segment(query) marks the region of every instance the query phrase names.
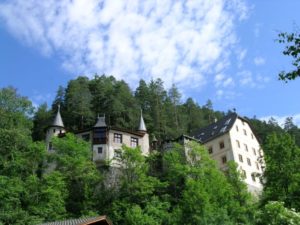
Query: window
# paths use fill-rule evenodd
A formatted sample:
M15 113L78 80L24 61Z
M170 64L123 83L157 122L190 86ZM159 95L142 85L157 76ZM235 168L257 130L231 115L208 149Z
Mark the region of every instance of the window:
M255 163L256 165L257 170L261 170L260 169L258 162Z
M224 165L227 161L227 157L226 156L222 156L222 162Z
M131 147L137 147L138 145L138 138L132 137L131 138Z
M98 147L97 152L99 153L97 154L102 154L103 152L103 147Z
M88 141L90 140L90 134L83 134L82 137L83 140Z
M242 170L242 174L245 180L247 178L247 174L245 170Z
M244 128L243 131L244 135L248 136L247 135L247 132Z
M251 132L251 138L254 139L254 136Z
M223 149L225 147L224 142L225 141L220 141L222 142L219 142L220 149Z
M116 133L114 133L114 142L117 143L122 143L122 134Z
M213 147L211 145L208 149L209 154L212 154L213 152Z
M238 133L239 129L239 128L236 124L236 130Z
M222 127L222 129L220 131L220 133L224 133L226 131L227 127L228 126L226 126Z
M256 155L256 152L255 148L252 148L253 154Z
M247 158L247 163L250 167L251 166L251 162L249 158Z
M245 125L245 123L246 122L242 121L242 124Z
M106 128L94 128L93 135L93 144L106 144L107 139L106 136Z
M53 129L53 133L57 132L56 131L56 129Z
M236 139L237 147L240 148L240 142L237 140Z
M253 172L251 175L252 181L254 181L255 183L256 179L255 174Z
M49 142L49 150L52 150L52 142Z
M121 149L115 149L114 152L114 157L116 158L120 158L121 156L121 152L122 154Z
M225 123L225 125L228 125L230 123L231 119L230 117Z
M243 158L242 155L239 154L238 157L239 155L239 161L242 162L243 162Z
M247 152L248 152L248 148L247 144L244 144L244 147Z

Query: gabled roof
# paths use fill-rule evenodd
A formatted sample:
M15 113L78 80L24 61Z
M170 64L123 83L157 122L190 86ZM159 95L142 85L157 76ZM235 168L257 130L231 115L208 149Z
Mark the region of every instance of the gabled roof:
M112 225L112 222L105 216L100 216L98 217L84 218L74 219L66 220L62 221L52 222L40 224L41 225Z
M64 127L64 126L60 112L60 106L58 106L58 110L56 115L53 121L52 126L60 127Z
M202 128L195 132L192 136L197 139L203 143L205 143L229 131L232 127L237 118L239 118L246 121L244 118L240 117L235 113L231 113L229 114L218 121L209 125L206 127Z

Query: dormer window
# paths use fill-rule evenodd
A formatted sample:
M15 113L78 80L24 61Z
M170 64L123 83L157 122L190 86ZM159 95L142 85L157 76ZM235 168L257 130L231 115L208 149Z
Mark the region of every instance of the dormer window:
M226 131L227 127L228 126L224 126L220 131L220 133L222 133Z
M225 123L225 125L228 125L230 123L231 119L230 117Z

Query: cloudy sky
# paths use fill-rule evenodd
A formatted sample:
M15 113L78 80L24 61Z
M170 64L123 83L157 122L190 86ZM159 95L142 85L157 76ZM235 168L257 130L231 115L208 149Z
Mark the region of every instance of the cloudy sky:
M26 95L37 105L45 101L49 103L53 100L58 85L66 86L68 80L83 74L92 78L95 73L113 75L118 79L124 79L134 89L140 79L149 80L162 77L166 88L176 83L185 97L191 97L202 105L208 99L212 99L215 109L226 111L235 107L240 115L262 118L276 117L280 122L287 116L293 116L296 123L300 125L300 79L286 84L277 80L278 72L291 69L291 60L282 55L283 46L275 42L278 32L297 30L300 23L300 0L200 0L178 1L172 0L127 1L115 0L49 0L45 1L31 0L0 0L0 88L10 85L17 88L22 95Z

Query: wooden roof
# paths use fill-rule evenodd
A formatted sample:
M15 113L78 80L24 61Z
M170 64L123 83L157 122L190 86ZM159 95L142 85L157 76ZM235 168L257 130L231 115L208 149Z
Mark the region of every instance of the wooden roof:
M61 221L51 222L40 224L41 225L113 225L111 221L105 216L97 216L99 217L82 218L76 219L72 219Z

